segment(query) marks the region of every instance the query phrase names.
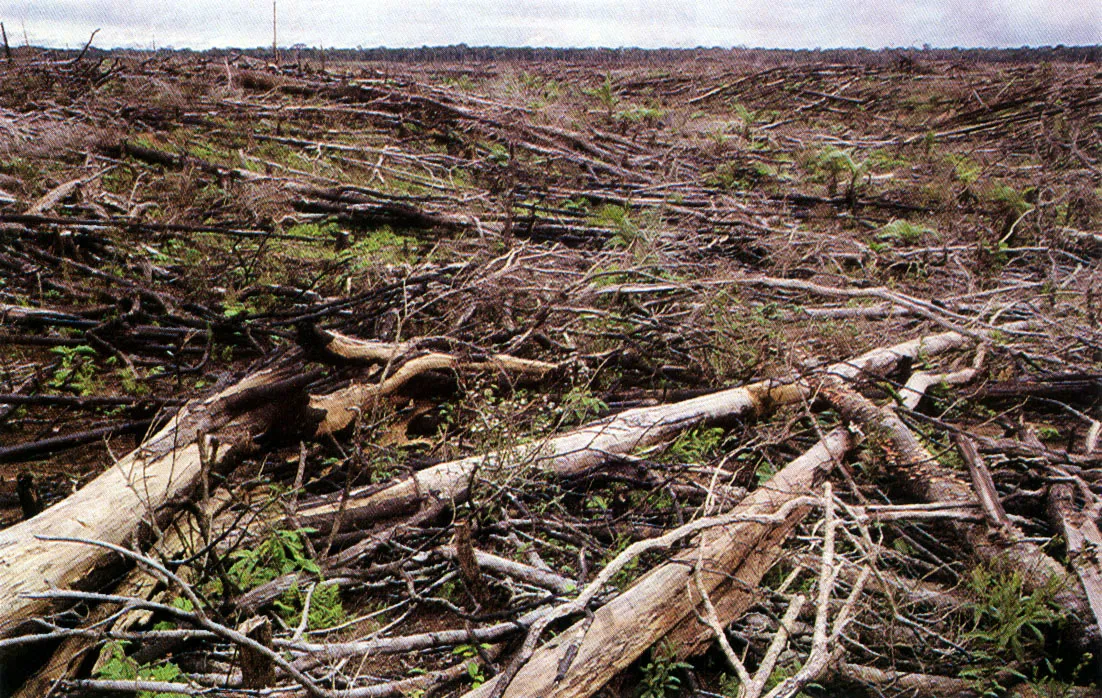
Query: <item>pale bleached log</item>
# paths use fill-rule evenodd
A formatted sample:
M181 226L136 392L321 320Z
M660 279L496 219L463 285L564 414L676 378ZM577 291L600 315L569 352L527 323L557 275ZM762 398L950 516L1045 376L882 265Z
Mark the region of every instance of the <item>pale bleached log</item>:
M343 359L382 363L394 361L405 356L413 356L419 351L427 354L425 347L431 340L422 339L404 342L383 342L352 337L338 332L326 330L317 330L320 340L324 342L324 350ZM557 366L543 361L519 358L507 354L493 353L484 353L472 350L465 356L461 353L447 351L459 361L474 362L498 368L505 372L533 378L541 378ZM442 353L437 346L432 353Z
M82 662L76 661L98 641L94 638L83 635L76 635L64 639L51 656L47 663L24 683L11 698L36 698L47 694L60 681L70 679ZM156 551L164 559L173 557L182 550L196 550L203 546L199 523L190 510L180 513L161 540L155 544ZM92 609L87 618L82 622L81 627L125 632L135 625L148 622L153 613L147 609L133 609L112 622L109 618L118 610L111 605L102 604ZM116 589L115 594L137 598L159 600L156 595L167 596L169 591L156 592L162 581L142 567L134 567ZM229 503L229 492L220 488L212 498L200 505L204 512L213 512L220 506ZM103 649L93 669L94 674L111 656L107 649ZM182 576L187 577L187 568L179 570Z
M623 454L664 441L693 426L728 418L764 414L778 405L793 404L810 397L813 389L809 382L794 379L788 382L777 380L763 381L671 404L629 410L562 435L510 449L442 463L380 488L363 488L350 492L345 507L345 517L359 522L372 521L406 512L428 501L462 502L468 497L470 486L477 472L491 473L529 466L560 477L576 475L607 461L610 456ZM955 332L946 332L876 349L849 360L830 365L823 372L846 380L863 381L890 373L902 360L934 355L971 345L972 339ZM305 507L298 513L305 525L332 518L339 506L335 501ZM340 408L336 401L318 401L313 404L336 416ZM349 393L350 404L360 398Z
M553 365L507 357L491 356L466 360L453 354L433 352L411 358L377 383L356 383L330 394L310 397L309 410L316 422L315 436L323 436L337 432L347 427L365 410L382 398L394 393L415 377L429 371L440 370L461 370L518 372L525 375L543 376Z
M198 440L202 435L217 437L219 457L251 444L252 438L271 428L274 415L296 414L308 375L298 370L266 370L249 376L232 387L206 400L189 403L162 429L84 488L32 519L0 531L0 636L12 633L23 621L48 611L48 602L24 596L54 588L69 589L87 581L91 573L112 559L110 551L88 546L75 551L70 544L41 541L37 535L90 539L121 545L134 545L156 523L162 524L196 487L203 468L203 457ZM327 396L309 396L306 418L319 436L342 428L372 402L401 388L413 377L428 370L461 368L510 371L542 377L554 365L496 355L473 355L468 358L429 352L406 361L379 384L357 384ZM342 350L349 352L361 347L360 341L342 336ZM390 345L387 356L392 359L409 346ZM254 398L283 384L287 390ZM30 311L40 315L49 311Z
M806 514L807 506L797 506L781 523L766 523L744 520L704 531L689 549L644 575L627 590L596 611L591 622L585 618L542 645L519 670L504 693L505 698L526 698L532 696L553 696L567 698L591 696L687 616L693 615L701 600L699 586L709 595L741 562L758 550L769 534ZM789 503L811 491L853 444L853 436L841 427L827 434L824 439L784 468L729 513L730 518L768 516L779 512ZM464 698L488 698L495 690L498 678L469 693ZM564 657L573 653L574 659L559 679Z
M197 486L204 465L198 440L205 435L217 434L221 444L219 456L225 456L268 426L242 403L284 382L288 376L272 369L251 375L211 398L186 404L166 426L84 488L32 518L0 531L0 638L15 632L25 620L49 612L49 601L26 596L56 589L74 588L87 581L93 572L118 556L103 548L40 540L39 536L93 539L124 546L133 545L153 521L162 523Z

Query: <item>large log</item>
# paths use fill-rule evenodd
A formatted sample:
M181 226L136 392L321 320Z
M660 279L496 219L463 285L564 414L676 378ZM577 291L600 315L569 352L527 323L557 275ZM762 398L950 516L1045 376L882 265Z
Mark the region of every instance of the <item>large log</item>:
M701 599L694 576L699 568L701 586L710 594L728 577L730 571L740 569L778 528L786 529L806 513L806 507L798 506L780 523L763 523L746 520L703 532L695 546L641 577L631 588L595 612L592 622L583 619L546 643L518 670L503 697L555 696L559 698L580 698L592 695L686 617L692 616ZM769 482L751 494L731 512L731 516L760 517L778 513L788 503L811 491L853 444L853 438L845 428L838 428L771 478ZM464 698L485 698L494 692L499 678L467 694ZM565 658L573 653L574 658L560 678Z
M218 438L217 461L223 462L268 427L276 398L300 390L310 376L266 369L205 400L188 403L161 430L78 492L30 519L0 531L0 638L17 632L24 621L49 611L49 602L29 596L58 588L74 588L92 583L93 573L117 558L107 549L40 540L41 536L93 539L120 545L132 545L162 525L197 486L204 466L199 439Z
M438 464L382 487L374 486L352 490L344 504L344 521L366 523L401 515L433 501L464 502L478 474L530 466L562 478L577 475L607 462L610 457L664 441L694 426L719 420L766 414L778 405L793 404L810 397L814 388L809 382L795 379L762 381L671 404L628 410L556 437L504 450ZM947 332L873 350L858 357L825 367L825 372L845 380L862 381L886 375L904 361L969 346L973 340L956 332ZM331 519L342 504L328 501L303 507L298 518L305 525L319 525ZM340 413L339 400L315 401L337 418Z
M1087 594L1079 579L1037 545L1026 539L1003 515L991 515L992 522L980 522L947 520L943 526L966 545L977 557L994 568L1018 572L1027 591L1045 590L1055 581L1054 601L1066 611L1072 641L1086 651L1096 651L1102 642ZM823 392L839 412L848 419L866 426L870 432L879 434L884 442L882 446L894 466L894 473L902 489L925 502L958 502L968 504L980 504L974 486L940 463L892 408L878 406L845 386L838 384ZM989 495L1001 512L993 485L989 485Z
M47 602L27 596L53 589L95 585L91 574L114 558L104 548L85 546L74 552L72 545L40 540L39 536L92 539L125 546L158 530L195 488L204 466L200 438L216 440L219 463L253 443L253 438L274 428L288 428L322 436L346 427L368 405L404 386L410 379L426 371L442 369L495 370L538 378L555 366L503 355L487 355L470 348L464 356L433 351L419 352L420 343L385 344L329 334L327 352L347 359L403 363L377 384L357 383L329 395L307 395L303 389L318 374L301 370L301 366L257 372L211 398L186 404L168 425L80 491L29 520L0 531L0 637L15 633L23 622L50 610Z
M780 542L760 546L731 577L719 586L711 598L717 611L717 617L724 626L738 618L759 599L758 586L763 576L781 555L780 545L787 535L787 531L779 530L773 534ZM665 638L677 651L678 658L685 658L703 653L714 643L714 631L697 617L689 617L676 626ZM978 374L978 369L970 368L948 374L917 372L910 376L901 392L904 405L914 409L930 387L944 383L956 385L970 381Z

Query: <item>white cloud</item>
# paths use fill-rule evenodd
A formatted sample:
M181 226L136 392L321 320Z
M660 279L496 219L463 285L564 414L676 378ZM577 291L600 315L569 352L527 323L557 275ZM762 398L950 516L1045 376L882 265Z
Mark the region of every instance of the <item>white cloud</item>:
M411 46L465 43L472 45L623 46L694 46L698 45L800 47L931 45L944 46L1005 46L1057 44L1092 44L1102 42L1102 4L1088 0L915 0L911 2L876 0L495 0L480 2L467 0L278 0L280 43L337 46ZM265 0L0 0L0 16L14 41L21 40L23 24L33 44L81 46L94 28L102 28L95 45L106 47L123 45L226 46L262 46L271 41L271 1Z

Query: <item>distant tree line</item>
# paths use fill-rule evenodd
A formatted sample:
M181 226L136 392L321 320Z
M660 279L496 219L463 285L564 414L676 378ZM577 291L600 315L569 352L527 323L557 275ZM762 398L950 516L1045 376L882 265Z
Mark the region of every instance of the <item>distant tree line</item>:
M600 65L631 64L660 64L702 59L725 60L736 59L765 66L772 65L812 63L855 63L871 65L916 64L929 61L1018 63L1057 62L1102 63L1102 45L1082 46L1049 46L996 49L990 48L921 48L771 49L736 47L731 49L703 47L678 49L596 48L471 47L465 44L408 48L318 48L301 45L279 49L283 60L321 60L407 63L562 62L583 62ZM187 49L158 49L155 53L200 54L212 57L243 55L263 60L272 60L272 47L239 49L213 49L202 51ZM149 55L151 51L121 50L117 52Z

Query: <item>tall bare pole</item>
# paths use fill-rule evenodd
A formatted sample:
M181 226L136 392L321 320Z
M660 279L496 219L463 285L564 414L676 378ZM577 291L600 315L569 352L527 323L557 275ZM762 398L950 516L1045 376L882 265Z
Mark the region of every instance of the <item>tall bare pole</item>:
M4 24L0 21L0 35L2 35L3 42L5 55L7 61L12 61L12 56L8 41Z
M277 0L273 0L272 5L272 17L273 39L272 47L273 49L273 59L278 66L279 61L279 57L277 45Z

